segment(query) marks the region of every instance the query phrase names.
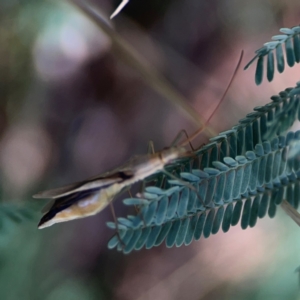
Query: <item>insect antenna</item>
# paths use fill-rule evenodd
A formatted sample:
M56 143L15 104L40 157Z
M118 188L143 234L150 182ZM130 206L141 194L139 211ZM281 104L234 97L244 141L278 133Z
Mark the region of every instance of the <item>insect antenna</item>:
M116 229L116 233L119 241L120 241L122 248L123 251L125 246L125 245L120 235L118 223L115 212L114 207L111 200L110 202L109 200L109 203L112 215L115 223Z
M165 77L148 63L129 43L118 34L98 11L91 5L81 0L68 0L85 14L94 22L98 25L105 34L110 38L115 49L121 54L120 57L140 74L144 81L166 100L170 101L172 103L178 108L197 126L202 125L204 121L191 105L187 102L185 97L180 92L175 89ZM206 129L209 134L215 134L215 132L208 127Z
M176 146L179 142L183 134L185 135L187 140L189 139L189 136L186 130L184 129L183 129L178 132L178 133L175 137L171 144L171 148L172 147ZM194 150L195 152L194 146L193 148L192 144L190 140L188 142L193 152ZM214 110L213 115L215 111L216 110Z
M184 129L179 132L172 143L172 146L176 145L180 139L183 133L184 134L186 135L187 139L180 144L178 145L180 146L184 146L189 143L192 150L195 151L191 143L191 141L201 133L209 123L211 119L224 100L228 92L228 91L232 84L240 67L242 60L244 51L242 50L237 64L233 74L229 83L220 100L215 108L209 117L201 127L194 133L190 136L189 137L187 133ZM182 183L192 190L195 191L197 196L204 206L204 201L203 199L194 186L181 179L164 169L163 172L164 173L171 178L172 178Z
M211 119L220 106L224 100L233 82L240 67L242 60L244 52L242 49L239 59L239 60L236 66L235 70L227 87L220 100L212 113L209 117L204 123L203 126L202 126L184 141L180 144L178 145L180 146L184 146L186 145L195 138L201 133L202 133L209 123Z

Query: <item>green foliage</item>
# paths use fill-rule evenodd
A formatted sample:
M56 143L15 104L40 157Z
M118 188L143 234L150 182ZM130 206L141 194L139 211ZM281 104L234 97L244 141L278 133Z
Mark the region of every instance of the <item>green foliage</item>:
M97 286L78 275L74 275L65 270L60 270L57 266L53 267L55 271L51 269L59 254L59 240L56 232L54 238L56 246L51 248L50 257L47 252L49 249L49 245L53 245L53 241L50 236L38 230L37 225L40 215L41 203L33 203L22 205L8 204L0 203L0 264L1 268L0 277L0 299L14 300L17 299L44 299L48 300L67 299L105 299L101 293L96 294L97 290Z
M286 198L295 208L299 205L298 196L300 192L300 131L288 133L284 135L276 135L288 130L298 117L300 88L298 84L294 89L290 88L276 96L272 97L273 102L261 107L256 107L254 112L249 114L230 130L222 133L211 139L212 142L195 152L196 157L180 159L168 167L168 171L179 177L180 180L169 179L163 174L156 174L145 180L145 183L151 183L145 190L143 199L131 198L123 200L126 205L135 205L140 213L136 215L118 219L118 227L122 243L116 234L109 242L108 247L112 248L116 247L126 253L143 248L149 249L159 245L165 241L167 247L187 245L203 236L207 238L212 234L216 234L221 228L225 232L240 222L243 229L255 226L258 218L262 218L268 215L273 218L276 213L276 207ZM110 228L116 229L115 223L108 223ZM194 189L186 186L185 182L189 183ZM265 138L275 135L271 140Z
M6 229L10 229L12 225L18 226L22 226L22 223L26 223L31 222L34 224L38 219L38 217L34 207L32 205L30 206L27 205L19 206L11 204L7 204L3 203L5 204L0 204L0 232L1 230L3 235L4 234Z
M279 96L273 96L272 99L274 101L275 109L276 113L274 118L268 122L268 126L269 130L264 137L268 139L285 131L289 129L294 123L297 119L300 120L299 93L300 95L300 81L295 88L288 88L284 91L279 94Z
M281 28L280 32L284 34L273 36L272 39L273 41L265 43L263 47L255 51L256 54L252 60L246 65L244 69L248 69L251 64L256 60L257 60L256 72L255 77L255 81L257 85L261 84L264 74L264 59L267 55L267 64L266 68L267 72L267 78L270 83L274 79L275 66L274 51L277 63L276 66L279 73L283 73L285 66L285 59L283 51L283 46L285 47L286 59L288 66L293 67L295 63L300 63L300 26L296 26L292 28Z

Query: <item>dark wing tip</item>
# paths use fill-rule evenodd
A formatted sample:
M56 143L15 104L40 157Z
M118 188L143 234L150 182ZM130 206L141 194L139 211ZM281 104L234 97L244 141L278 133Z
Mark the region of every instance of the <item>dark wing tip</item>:
M42 229L43 227L42 226L45 222L44 223L43 219L41 219L40 222L39 222L37 227L39 228L37 229Z
M54 218L57 212L53 210L51 210L48 212L43 216L38 224L38 229L41 229L49 226L51 225L46 225L47 222Z

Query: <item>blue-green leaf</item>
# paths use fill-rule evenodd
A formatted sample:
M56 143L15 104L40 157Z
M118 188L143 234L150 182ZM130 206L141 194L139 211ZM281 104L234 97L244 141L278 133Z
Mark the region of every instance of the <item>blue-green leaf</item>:
M283 52L281 44L280 45L276 47L276 53L277 65L277 69L279 73L282 73L283 72L285 67L284 60Z
M151 231L147 239L146 244L146 249L150 249L154 246L157 239L162 229L162 226L154 226Z
M262 197L259 205L258 216L260 218L266 217L265 216L266 214L268 209L269 203L269 195L268 193L264 193Z
M143 229L142 233L135 246L135 250L140 250L145 244L151 231L151 227L147 227Z
M179 230L181 225L181 220L179 219L175 221L174 221L172 225L171 229L170 229L166 239L166 246L169 248L173 247L175 243L177 236Z
M300 39L299 35L295 35L293 39L293 44L295 59L295 60L298 64L300 61Z
M108 243L108 248L111 249L115 248L119 243L120 242L119 237L116 233L110 240ZM119 233L121 239L123 239L126 233L126 231L120 230Z
M293 44L291 39L287 39L285 44L286 50L287 62L290 67L293 67L295 63L295 58L294 53Z
M180 227L179 231L176 238L176 246L179 247L184 243L187 233L190 221L190 220L188 217L184 219L183 220Z
M212 230L215 213L215 210L213 209L212 208L209 212L205 221L205 224L203 230L203 235L206 239L207 238L210 236Z
M186 215L187 211L187 207L189 199L189 190L186 186L182 191L181 196L179 200L178 206L177 209L177 213L179 217Z
M185 240L185 245L189 245L192 241L194 237L194 233L195 231L198 219L198 217L200 216L196 215L192 217L189 223Z
M231 221L231 225L233 226L237 225L240 219L242 209L243 205L243 202L241 201L237 201L233 210L232 218Z
M227 232L229 229L231 225L231 221L233 212L233 205L231 202L226 208L224 215L222 224L222 228L223 232Z
M199 240L201 236L203 229L206 218L206 213L204 212L201 214L200 215L198 219L194 233L194 238L195 240Z
M162 229L159 234L155 242L155 246L158 246L162 244L162 243L165 239L169 232L172 225L172 221L171 223L170 221L162 225Z
M261 196L259 195L257 195L254 199L251 208L250 217L249 221L249 225L250 227L254 227L256 225L259 209Z
M158 201L155 200L153 201L149 204L148 209L144 215L143 216L144 221L146 225L152 224L151 223L155 215L158 204Z
M255 79L256 84L259 85L262 83L263 75L263 71L264 57L262 56L261 55L258 59L256 68Z
M235 178L235 171L233 170L231 171L229 171L227 175L225 187L223 197L225 202L227 202L231 200L232 198L232 194L233 186Z
M216 234L219 230L221 225L224 213L224 206L220 206L218 210L214 219L212 229L212 234Z
M159 225L163 223L165 219L168 207L168 198L167 196L163 196L159 201L158 207L156 215L156 224Z
M179 193L177 192L175 192L171 197L169 205L167 211L167 215L168 219L169 219L173 218L176 213L178 205L179 199Z
M250 198L246 200L244 206L241 221L241 227L242 229L246 229L249 225L251 210L251 200Z
M123 202L124 204L129 206L134 205L146 205L150 202L149 201L145 199L135 198L127 198L123 200Z
M270 83L273 80L274 76L274 69L275 71L274 64L274 55L272 51L271 50L268 54L267 63L267 78Z
M126 254L130 253L135 247L142 233L142 230L140 229L136 230L135 230L133 235L130 240L125 247L123 251Z

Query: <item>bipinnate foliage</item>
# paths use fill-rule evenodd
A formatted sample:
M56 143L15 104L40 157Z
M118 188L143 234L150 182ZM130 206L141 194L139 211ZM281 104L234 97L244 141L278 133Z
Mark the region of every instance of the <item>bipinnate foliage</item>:
M249 114L230 130L223 132L211 139L211 142L195 152L195 157L179 159L166 169L181 180L170 179L163 173L153 175L145 180L147 186L142 198L129 198L124 200L125 205L135 205L140 213L117 219L122 244L116 234L108 243L109 248L116 248L126 253L143 248L149 249L165 242L167 247L187 245L203 236L206 238L222 229L223 233L240 222L242 228L254 227L258 219L266 216L275 217L277 206L285 199L296 208L299 204L300 188L300 131L285 133L300 116L299 98L300 94L300 83L294 88L289 88L275 96L271 97L272 102L260 107L255 107L253 112ZM115 223L109 222L108 227L116 229ZM194 187L192 190L185 182Z
M275 60L274 55L276 58L276 67L279 73L283 72L285 68L285 58L284 54L283 47L285 48L286 56L286 61L289 67L293 67L295 63L300 63L300 26L296 26L292 28L281 28L280 32L284 34L273 36L272 41L265 43L263 47L257 50L256 49L256 54L252 60L244 67L245 71L256 59L257 61L255 79L257 85L261 84L264 76L264 61L266 56L267 64L266 68L267 72L267 78L270 83L274 79L275 66Z
M225 232L241 221L242 229L255 226L257 219L266 216L275 217L277 205L285 199L298 208L299 181L298 149L300 133L286 132L300 116L299 105L300 83L294 88L289 88L275 96L271 97L272 102L264 106L257 107L230 130L223 132L211 139L211 143L197 150L194 157L181 158L167 167L167 171L177 176L180 180L169 179L164 173L156 173L143 181L147 186L142 198L129 198L124 200L125 205L135 205L139 212L137 215L130 215L125 218L119 218L117 226L112 222L107 223L110 228L119 230L119 234L112 237L108 244L108 248L115 248L126 253L146 247L148 249L159 245L165 241L167 247L187 245L201 236L207 237L218 232L221 228ZM283 45L285 48L287 64L291 67L300 62L300 26L280 29L283 34L272 37L273 41L266 44L256 51L255 57L246 65L245 70L257 59L255 80L257 85L263 81L264 57L267 56L267 79L273 81L275 69L275 55L277 69L281 74L284 70L285 60ZM75 4L86 13L102 28L106 28L90 9L74 0ZM155 76L156 80L148 82L163 83L164 79ZM116 37L115 33L109 31L109 35ZM178 97L171 93L174 99ZM188 186L182 182L187 181ZM143 65L142 70L147 70Z

